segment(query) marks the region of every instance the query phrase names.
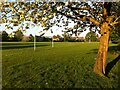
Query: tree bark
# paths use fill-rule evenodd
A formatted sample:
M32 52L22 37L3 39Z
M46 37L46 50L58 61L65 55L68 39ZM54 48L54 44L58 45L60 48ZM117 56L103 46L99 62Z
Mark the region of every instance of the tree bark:
M96 62L94 66L94 71L95 73L101 75L99 76L104 76L105 72L106 62L108 49L109 37L110 33L110 29L107 22L104 22L101 26L100 30L101 28L100 32L101 31L100 43L99 46L98 54Z

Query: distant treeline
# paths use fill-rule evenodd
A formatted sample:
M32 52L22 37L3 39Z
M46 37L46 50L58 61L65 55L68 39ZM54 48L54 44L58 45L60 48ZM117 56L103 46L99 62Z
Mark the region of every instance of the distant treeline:
M35 38L36 42L49 42L53 40L53 41L58 42L94 42L99 41L99 37L94 33L91 33L91 32L87 34L86 35L85 39L84 37L76 37L78 36L73 37L68 33L64 33L62 36L62 37L59 35L55 35L52 37L37 36L34 37L31 33L29 36L25 36L22 32L22 31L19 30L14 32L10 34L9 35L6 31L2 31L0 35L2 39L1 41L5 42L9 41L10 42L18 42L16 41L20 42L18 41L29 42L33 42Z
M9 34L5 31L0 32L0 41L5 42L20 42L18 41L27 42L33 42L35 38L36 42L51 42L53 40L55 42L98 42L99 40L99 36L93 32L92 31L87 33L84 39L84 37L76 37L78 36L73 37L68 33L64 33L62 36L62 37L59 35L55 35L52 37L37 36L36 35L34 39L34 37L31 33L29 36L25 36L22 32L23 31L17 30L19 31L14 31L13 33ZM113 43L119 43L120 46L120 39L118 35L119 34L115 34L111 33L110 38L109 40Z
M34 41L34 37L31 33L29 36L24 35L21 31L17 31L11 34L9 34L5 31L3 31L0 33L1 41L4 42L8 42L6 41L13 42L17 42L21 41L26 42L33 42ZM51 41L51 38L43 37L39 36L35 36L36 41Z

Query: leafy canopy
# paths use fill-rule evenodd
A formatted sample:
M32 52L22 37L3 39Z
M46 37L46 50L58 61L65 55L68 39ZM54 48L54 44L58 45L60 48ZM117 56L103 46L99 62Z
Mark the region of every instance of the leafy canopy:
M43 2L0 2L1 14L2 18L0 18L1 20L0 24L1 23L6 23L6 28L11 29L13 29L13 26L16 26L21 25L21 27L25 26L23 23L23 21L31 21L36 25L42 24L42 25L44 28L44 30L47 30L54 25L56 25L60 27L62 27L60 23L62 20L62 24L63 22L66 27L69 24L67 23L71 23L70 20L74 21L75 25L76 26L72 28L75 30L79 30L82 31L86 30L84 28L86 27L90 29L91 30L100 30L100 25L104 22L105 18L104 14L103 16L104 10L104 8L111 7L112 5L111 3L95 2L58 2L47 2L49 3ZM26 28L27 29L31 26L29 25L31 24L27 23ZM114 12L111 12L112 15L115 13L115 9ZM113 25L111 24L116 24L114 23L110 23L111 27ZM67 17L67 20L65 20L65 17ZM110 13L107 14L110 16L110 14ZM109 19L110 17L109 16L108 18ZM115 20L113 19L114 20L110 20L111 21ZM108 10L110 9L106 9ZM111 11L107 11L109 12ZM70 29L69 31L71 31ZM111 16L112 17L114 16ZM81 29L78 29L79 28Z

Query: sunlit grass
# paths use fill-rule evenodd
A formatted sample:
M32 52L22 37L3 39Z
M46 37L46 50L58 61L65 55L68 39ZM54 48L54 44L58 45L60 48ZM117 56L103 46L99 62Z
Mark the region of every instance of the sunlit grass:
M52 48L50 42L43 42L37 43L36 51L34 51L32 42L26 43L21 43L23 42L17 43L11 43L5 42L7 43L3 43L3 49L2 53L3 65L2 70L3 68L3 87L8 88L44 88L42 87L49 88L59 88L63 87L82 88L116 88L118 84L118 63L113 67L109 74L109 78L102 78L93 73L93 67L96 59L98 46L99 46L98 43L88 43L76 42L72 43L68 42L62 42L54 43L54 47ZM114 53L110 50L108 54L108 58L107 62L111 62L113 60L118 56L112 54ZM112 44L110 46L115 46L117 45Z

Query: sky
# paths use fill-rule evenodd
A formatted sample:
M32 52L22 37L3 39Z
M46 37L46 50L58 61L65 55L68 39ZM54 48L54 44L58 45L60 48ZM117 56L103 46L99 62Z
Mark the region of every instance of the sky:
M55 25L51 27L47 32L46 30L44 36L48 37L52 37L54 35L58 35L63 36L61 35L65 33L61 31L65 31L64 27L65 28L66 27L73 28L75 24L74 21L70 20L68 21L71 23L68 23L68 26L64 26L63 22L61 21L60 20L59 25L63 26L61 27L59 27ZM44 28L43 28L41 24L39 26L34 24L33 22L29 21L26 21L22 22L25 26L27 22L28 23L30 24L29 29L25 29L25 27L24 25L23 30L26 30L26 32L23 32L24 35L29 36L31 33L34 37L35 35L40 36L41 35ZM5 22L4 24L0 24L0 31L5 31L9 34L10 34L14 31L18 30L19 27L20 29L21 24L17 26L14 26L12 31L12 29L6 29L5 26ZM80 34L79 37L85 37L86 33L90 32L88 31L90 30L86 30L86 31ZM64 18L64 22L65 21L68 19L66 17L62 17ZM54 17L53 20L57 18L55 17ZM53 32L54 33L51 33L51 29ZM75 36L74 34L73 37Z
M31 33L34 37L34 35L40 36L39 35L43 34L39 32L42 31L43 31L43 26L42 28L40 24L39 26L34 26L36 27L30 26L30 28L25 31L27 32L22 32L25 34L23 35L29 36ZM44 36L51 37L54 35L58 35L63 36L61 35L65 33L61 31L64 30L65 30L64 27L53 26L53 27L49 29L52 29L53 33L51 33L51 30L46 31L46 34L45 32ZM17 30L20 26L21 25L13 27L13 31L12 29L7 29L5 28L5 24L1 24L0 27L0 31L5 31L9 34L13 33L12 32ZM90 30L86 30L86 31L81 33L79 36L80 37L85 37L86 33L90 32L88 31ZM74 25L74 24L72 21L69 25L68 23L68 27L73 27ZM26 22L27 24L27 21ZM24 29L24 28L23 27L23 29ZM73 36L74 36L74 35L73 34Z

